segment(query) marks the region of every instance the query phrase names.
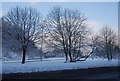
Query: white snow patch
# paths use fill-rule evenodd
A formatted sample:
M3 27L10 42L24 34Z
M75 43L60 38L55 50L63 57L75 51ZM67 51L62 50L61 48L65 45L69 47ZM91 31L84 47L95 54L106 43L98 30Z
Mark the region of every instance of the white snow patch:
M29 72L27 73L32 72L37 72L50 71L61 70L76 69L83 69L87 68L102 67L117 66L118 66L118 60L115 60L109 61L106 59L102 59L98 58L96 59L92 59L90 58L85 61L78 61L74 63L69 63L71 62L65 63L63 62L65 62L65 58L52 58L45 60L44 58L44 61L36 60L38 61L26 62L25 64L21 64L20 60L19 62L3 62L2 65L2 72L3 74L16 73L24 73Z

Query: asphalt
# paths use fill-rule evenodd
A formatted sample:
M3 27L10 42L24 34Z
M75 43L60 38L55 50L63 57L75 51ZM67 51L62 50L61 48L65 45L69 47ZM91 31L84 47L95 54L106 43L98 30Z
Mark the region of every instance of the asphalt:
M3 80L10 79L113 79L113 81L118 80L119 78L119 74L120 76L118 68L120 67L101 67L99 68L94 68L86 69L68 70L57 71L43 72L37 72L27 73L23 73L7 74L3 74L2 77Z

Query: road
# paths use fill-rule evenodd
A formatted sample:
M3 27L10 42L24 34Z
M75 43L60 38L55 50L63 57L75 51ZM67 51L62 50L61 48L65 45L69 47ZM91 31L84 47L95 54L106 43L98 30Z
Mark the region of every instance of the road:
M69 70L59 71L43 72L28 73L24 73L10 74L3 74L3 79L118 79L118 77L120 74L119 72L118 74L118 67L105 67L103 68L99 68L85 69Z
M102 73L98 74L90 75L83 77L78 78L80 77L76 77L76 79L120 79L118 77L120 74L120 73L116 72L109 72L107 73Z

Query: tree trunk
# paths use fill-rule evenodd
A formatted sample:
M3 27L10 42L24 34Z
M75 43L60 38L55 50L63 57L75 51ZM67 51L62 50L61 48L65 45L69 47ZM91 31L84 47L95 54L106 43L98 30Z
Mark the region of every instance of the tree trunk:
M107 57L109 61L110 59L109 54L107 52Z
M112 55L113 51L112 53L113 49L112 51L113 48L112 47L114 46L110 45L110 60L112 60Z
M110 60L110 56L108 51L109 47L108 49L107 37L106 39L106 47L105 47L108 60Z
M64 46L64 51L66 58L66 63L68 60L68 55L67 50Z
M69 48L69 52L70 62L73 62L73 58L70 50Z
M73 62L73 58L71 50L71 34L69 37L69 43L68 47L69 45L68 49L69 47L69 52L70 62ZM70 31L70 30L69 29L69 31Z
M25 62L26 51L26 47L23 47L23 53L22 64L26 63Z
M69 54L70 60L71 63L73 61L72 58L71 54Z
M68 60L68 56L66 52L64 52L66 57L66 63Z
M110 58L112 61L112 55L111 53L111 58Z

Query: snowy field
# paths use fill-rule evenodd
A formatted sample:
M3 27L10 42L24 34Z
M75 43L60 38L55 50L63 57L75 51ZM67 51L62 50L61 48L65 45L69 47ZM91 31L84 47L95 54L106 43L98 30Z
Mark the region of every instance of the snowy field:
M67 62L69 63L65 63L65 58L48 58L50 59L45 59L42 61L38 60L34 60L28 61L24 64L21 64L21 61L12 62L12 61L7 62L3 62L2 65L2 72L3 74L16 73L36 72L50 71L61 70L76 69L84 69L98 67L103 67L114 66L118 66L118 60L115 60L109 61L106 59L96 58L98 59L93 59L89 58L85 61L78 61L73 63Z

